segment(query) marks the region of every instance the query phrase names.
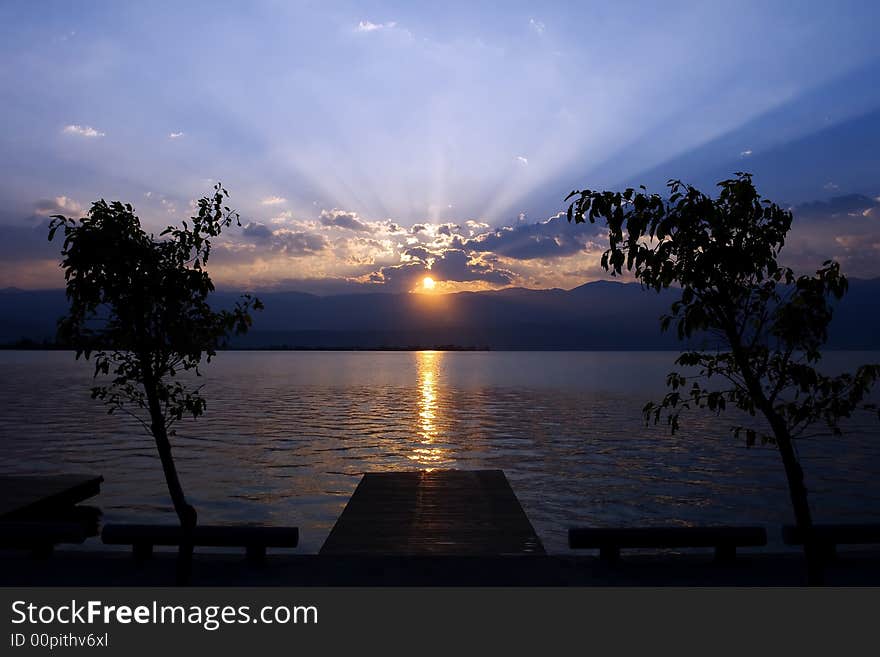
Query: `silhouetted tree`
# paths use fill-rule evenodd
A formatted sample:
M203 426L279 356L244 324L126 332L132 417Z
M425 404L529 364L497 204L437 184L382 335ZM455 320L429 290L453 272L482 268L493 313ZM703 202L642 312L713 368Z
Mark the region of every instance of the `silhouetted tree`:
M213 311L207 298L215 288L205 267L211 252L211 240L232 223L241 224L238 215L223 204L229 193L218 183L212 196L199 199L197 216L165 229L158 238L144 231L131 205L100 200L92 204L87 216L78 220L55 214L49 228L49 241L60 228L64 234L61 265L65 274L69 313L59 321L59 340L74 347L77 357L94 358L96 380L101 374L112 377L108 384L92 387L92 397L109 405L108 413L123 411L137 419L155 440L171 499L186 537L198 521L195 509L187 502L173 459L171 443L175 422L186 416L199 417L207 407L198 387L189 389L177 376L182 371L198 372L203 357L209 362L231 333L246 333L252 322L250 311L262 308L259 300L245 294L232 310ZM192 549L184 540L180 552Z
M846 294L847 282L836 262L826 261L814 275L796 276L792 270L776 261L792 222L792 213L760 197L747 173L737 173L735 178L719 182L720 194L714 199L677 180L669 181L669 198L647 193L644 187L619 192L576 190L569 195L568 220L579 223L601 219L608 225L609 247L600 260L603 268L619 276L625 267L645 287L658 291L677 284L682 294L661 321L663 331L674 323L680 340L698 335L714 340L713 350L687 350L676 359L677 365L692 368L693 376L674 372L667 376L669 391L659 403L648 403L643 410L647 421L659 422L664 414L673 432L679 427L679 412L695 406L720 413L728 404L766 420L766 431L737 426L732 429L752 446L757 439L777 445L784 466L796 523L805 537L809 537L812 521L803 474L793 442L808 426L823 422L833 434L841 434L840 422L860 408L875 409L867 400L869 391L880 374L879 365L863 365L854 372L830 377L817 370L832 317L832 302ZM807 539L805 547L810 583L821 582L821 566L815 546ZM708 384L719 379L726 383L720 390Z

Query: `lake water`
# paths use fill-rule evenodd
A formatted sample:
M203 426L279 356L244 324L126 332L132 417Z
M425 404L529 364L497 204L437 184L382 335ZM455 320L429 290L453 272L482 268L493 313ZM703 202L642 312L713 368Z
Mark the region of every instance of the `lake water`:
M645 427L639 411L647 400L659 398L676 354L668 352L222 352L205 370L206 416L179 424L174 450L184 486L203 523L259 522L300 526L302 551L316 553L364 472L436 468L503 469L549 552L567 552L566 531L572 525L755 523L768 525L771 545L781 547L777 528L792 517L779 456L773 446L747 447L728 433L733 417L692 414L683 418L681 432L671 437L663 427ZM91 368L68 352L0 352L0 472L96 472L106 477L102 493L91 502L103 509L105 521L175 521L151 438L133 420L107 415L101 404L90 399ZM880 521L880 426L874 417L859 417L843 438L807 438L798 443L817 521ZM880 353L839 352L825 357L830 370L880 360Z

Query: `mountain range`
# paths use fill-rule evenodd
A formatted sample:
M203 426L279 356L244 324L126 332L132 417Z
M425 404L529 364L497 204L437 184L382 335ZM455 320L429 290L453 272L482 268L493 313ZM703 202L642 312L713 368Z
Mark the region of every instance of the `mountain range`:
M465 292L444 295L375 293L320 296L297 292L258 292L266 308L254 316L254 328L245 336L235 338L230 346L240 348L366 349L449 348L476 349L677 349L680 345L673 331L661 333L658 320L679 294L674 288L660 293L644 290L637 284L598 280L570 290L509 288L495 291ZM56 319L65 313L66 305L64 290L31 291L0 289L0 344L54 342ZM867 280L851 279L849 293L836 307L828 347L840 349L880 349L880 278ZM239 294L227 291L215 292L213 302L219 307L230 307Z

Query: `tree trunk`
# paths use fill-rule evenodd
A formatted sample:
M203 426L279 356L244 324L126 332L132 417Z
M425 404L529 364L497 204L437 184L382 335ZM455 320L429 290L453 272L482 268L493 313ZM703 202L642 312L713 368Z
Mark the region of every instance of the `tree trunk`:
M775 437L785 471L796 524L803 537L805 559L807 563L807 579L809 585L821 585L823 581L823 570L822 557L812 539L812 521L802 469L795 454L792 437L784 420L776 413L764 392L759 378L750 367L734 324L728 323L725 330L736 363L739 368L748 391L756 406L767 418Z
M197 512L186 500L173 458L172 450L158 396L157 385L151 372L147 372L147 364L142 360L144 371L144 385L151 421L151 431L154 437L170 496L182 529L182 535L179 547L176 579L178 584L185 584L189 578L193 550L192 531L197 521Z
M804 554L807 562L808 578L808 585L822 585L824 581L823 571L822 554L812 539L812 520L808 500L807 490L804 484L803 471L797 459L790 433L784 423L774 411L767 409L765 412L775 436L786 474L796 525L804 541Z
M197 517L195 509L187 503L179 478L173 458L171 447L164 424L157 426L154 420L152 427L153 432L170 496L176 512L182 527L189 528L195 526Z

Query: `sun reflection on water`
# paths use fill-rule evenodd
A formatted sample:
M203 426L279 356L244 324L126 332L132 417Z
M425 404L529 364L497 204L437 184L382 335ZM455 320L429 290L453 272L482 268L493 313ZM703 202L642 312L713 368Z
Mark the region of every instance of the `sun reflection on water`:
M419 443L414 448L409 458L419 464L423 469L430 471L441 465L447 465L451 460L450 450L438 443L440 432L438 424L442 412L438 404L438 383L443 352L433 351L416 351L419 394L418 401L418 434Z

